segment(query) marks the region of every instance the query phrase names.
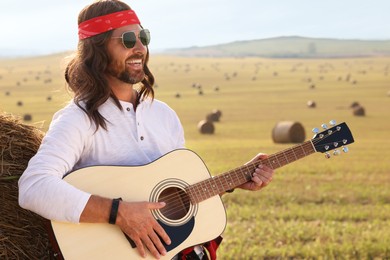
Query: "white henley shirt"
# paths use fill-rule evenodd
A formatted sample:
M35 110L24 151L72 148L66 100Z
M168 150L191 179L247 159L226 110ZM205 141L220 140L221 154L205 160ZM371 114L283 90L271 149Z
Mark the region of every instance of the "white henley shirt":
M103 117L107 119L107 131L101 127L95 132L96 127L82 110L73 101L55 114L48 130L36 155L30 160L27 168L19 180L19 203L22 207L37 213L46 218L53 220L78 223L81 214L91 194L80 190L65 182L63 178L67 173L83 167L95 165L143 165L151 162L174 149L184 148L184 134L182 126L175 112L166 104L156 99L152 101L148 99L141 102L135 112L131 103L120 101L124 110L120 110L115 104L111 98L98 108Z

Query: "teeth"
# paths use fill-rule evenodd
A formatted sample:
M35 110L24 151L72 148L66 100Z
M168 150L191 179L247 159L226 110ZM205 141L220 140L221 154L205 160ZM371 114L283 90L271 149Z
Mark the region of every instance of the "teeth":
M142 60L140 59L138 60L132 60L127 63L134 64L141 64L142 62Z

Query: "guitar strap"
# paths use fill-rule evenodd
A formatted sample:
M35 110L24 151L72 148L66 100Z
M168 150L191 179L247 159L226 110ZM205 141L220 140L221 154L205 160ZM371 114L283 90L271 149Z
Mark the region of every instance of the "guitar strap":
M223 239L222 236L218 236L218 237L211 241L205 243L201 245L203 247L208 251L210 258L208 258L206 254L201 260L209 259L211 260L216 260L217 258L216 252L219 246ZM194 250L194 247L189 247L180 252L179 257L179 259L183 260L187 260L192 259L190 260L200 259Z

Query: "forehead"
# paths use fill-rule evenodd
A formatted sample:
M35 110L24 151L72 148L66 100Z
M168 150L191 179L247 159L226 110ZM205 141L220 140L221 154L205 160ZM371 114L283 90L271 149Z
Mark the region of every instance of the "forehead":
M131 24L133 25L129 25L118 28L114 30L112 36L116 37L117 36L121 36L124 32L129 31L137 31L141 30L141 26L138 24Z

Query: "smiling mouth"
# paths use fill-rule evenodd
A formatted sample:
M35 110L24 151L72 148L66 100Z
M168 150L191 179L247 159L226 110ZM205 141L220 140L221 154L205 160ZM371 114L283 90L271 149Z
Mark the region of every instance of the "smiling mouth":
M142 66L142 59L133 59L131 60L126 62L127 65L134 66Z

